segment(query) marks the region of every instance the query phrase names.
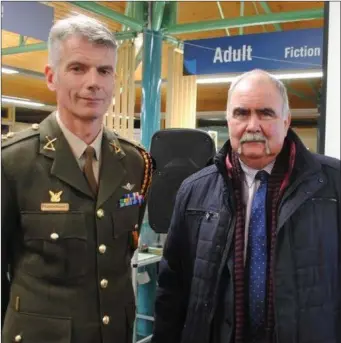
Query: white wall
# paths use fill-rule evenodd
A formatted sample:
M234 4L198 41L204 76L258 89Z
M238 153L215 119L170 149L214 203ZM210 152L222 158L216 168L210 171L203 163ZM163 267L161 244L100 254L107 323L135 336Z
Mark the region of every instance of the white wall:
M341 114L340 109L340 3L329 1L329 23L328 46L328 65L327 74L326 119L325 144L325 155L340 158L340 118Z

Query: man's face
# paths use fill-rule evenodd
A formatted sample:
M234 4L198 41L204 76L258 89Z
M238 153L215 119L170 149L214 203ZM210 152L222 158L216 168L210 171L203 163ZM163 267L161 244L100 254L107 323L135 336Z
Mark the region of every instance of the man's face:
M232 93L228 110L228 123L230 139L233 150L238 153L242 161L251 167L257 169L261 169L275 159L281 150L290 124L290 114L287 118L283 112L283 100L276 86L268 79L265 76L253 75L239 82Z
M56 92L57 102L59 110L83 120L93 120L102 117L107 110L113 97L114 83L115 49L102 45L96 45L81 37L77 36L73 36L61 43L59 54L59 62L55 71L49 66L46 67L45 72L47 79L48 87L52 90Z

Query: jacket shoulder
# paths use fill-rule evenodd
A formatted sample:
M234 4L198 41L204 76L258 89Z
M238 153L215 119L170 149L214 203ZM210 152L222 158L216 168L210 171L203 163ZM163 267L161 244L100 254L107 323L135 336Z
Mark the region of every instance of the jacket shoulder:
M206 179L210 178L212 175L218 175L219 173L217 168L214 164L204 168L193 174L184 180L183 185L187 185L198 182L199 180Z
M315 153L314 155L317 160L319 161L322 166L326 166L336 170L336 171L340 172L341 166L341 162L339 159L323 155Z
M133 147L134 148L140 152L141 151L147 152L144 146L141 144L133 140L130 140L119 135L116 136L120 143L121 144L127 146Z
M2 150L3 150L11 146L19 145L20 146L23 144L27 143L27 141L31 140L38 136L39 136L39 125L37 124L33 124L32 127L18 132L11 132L6 135L2 135L1 140L1 146Z
M152 159L150 155L142 145L135 141L133 141L116 134L116 138L126 154L131 155L133 160L139 159L139 166L143 171L143 177L142 175L143 180L141 194L144 195L147 193L151 184L153 169L153 164Z

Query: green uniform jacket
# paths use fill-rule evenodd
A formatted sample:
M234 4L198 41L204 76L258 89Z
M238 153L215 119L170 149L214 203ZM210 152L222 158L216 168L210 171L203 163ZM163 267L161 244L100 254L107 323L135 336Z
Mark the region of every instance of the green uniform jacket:
M136 204L120 207L120 201L136 192L146 196L151 176L151 165L149 155L140 147L105 129L102 142L102 159L99 177L99 189L97 199L93 196L85 178L71 150L54 117L51 115L39 125L34 124L31 129L15 134L2 141L2 202L2 321L3 319L2 343L22 342L28 343L130 343L135 315L135 301L131 276L131 258L136 245L136 235L142 222L145 206Z

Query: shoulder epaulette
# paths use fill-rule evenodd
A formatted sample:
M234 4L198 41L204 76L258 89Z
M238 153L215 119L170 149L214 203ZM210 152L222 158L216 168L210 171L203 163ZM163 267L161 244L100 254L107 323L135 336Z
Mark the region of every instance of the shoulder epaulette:
M132 140L130 140L121 136L116 133L117 140L118 138L119 140L130 144L137 148L137 149L146 151L145 147L143 145L136 141Z
M4 148L27 139L31 137L39 135L39 124L33 124L31 128L22 131L16 132L10 132L6 134L1 135L1 148Z

